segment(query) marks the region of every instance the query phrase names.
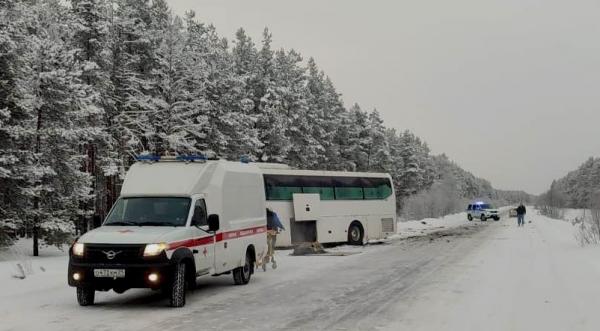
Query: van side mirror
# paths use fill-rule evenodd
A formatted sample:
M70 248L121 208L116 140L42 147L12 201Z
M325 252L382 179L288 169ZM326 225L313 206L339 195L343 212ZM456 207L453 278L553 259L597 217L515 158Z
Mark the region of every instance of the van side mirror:
M219 215L215 214L210 214L208 217L208 222L209 232L216 232L218 231L220 226L219 221Z

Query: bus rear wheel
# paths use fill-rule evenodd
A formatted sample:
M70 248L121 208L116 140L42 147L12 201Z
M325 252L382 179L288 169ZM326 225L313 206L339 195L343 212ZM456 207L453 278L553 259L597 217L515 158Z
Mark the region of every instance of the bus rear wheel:
M363 245L364 230L363 229L359 222L355 222L350 225L348 232L348 243L351 245Z

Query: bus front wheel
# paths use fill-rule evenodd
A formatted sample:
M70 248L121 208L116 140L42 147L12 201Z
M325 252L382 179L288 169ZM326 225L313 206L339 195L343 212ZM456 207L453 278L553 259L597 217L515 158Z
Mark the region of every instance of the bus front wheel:
M353 222L350 226L348 232L348 243L351 245L363 245L364 230L359 222Z

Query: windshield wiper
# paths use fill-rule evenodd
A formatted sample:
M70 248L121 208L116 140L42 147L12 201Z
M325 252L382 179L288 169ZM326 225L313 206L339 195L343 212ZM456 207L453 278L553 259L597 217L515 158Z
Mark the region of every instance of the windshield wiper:
M125 226L134 226L138 224L134 222L124 221L117 221L115 222L106 223L103 225L108 225Z

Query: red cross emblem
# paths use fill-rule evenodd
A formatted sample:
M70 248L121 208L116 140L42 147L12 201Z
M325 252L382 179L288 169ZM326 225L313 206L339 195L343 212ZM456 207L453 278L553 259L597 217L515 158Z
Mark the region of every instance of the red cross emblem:
M203 250L203 254L206 258L208 252L205 246Z
M126 229L128 230L121 230L117 232L122 233L124 234L127 233L131 233L134 231L130 230Z

